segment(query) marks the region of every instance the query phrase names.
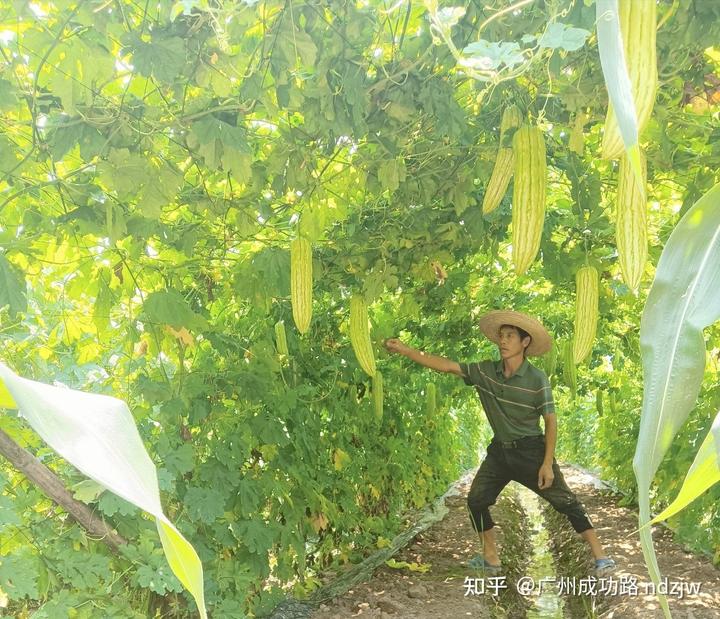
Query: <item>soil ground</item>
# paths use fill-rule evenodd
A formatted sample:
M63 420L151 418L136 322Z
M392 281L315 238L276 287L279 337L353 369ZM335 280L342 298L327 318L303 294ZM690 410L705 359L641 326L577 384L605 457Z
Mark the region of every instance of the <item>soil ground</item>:
M512 484L505 489L497 505L492 508L497 527L505 578L494 578L465 567L465 562L481 551L479 538L471 528L465 500L473 475L461 479L460 495L445 499L449 512L445 518L417 537L395 556L394 560L429 568L426 572L384 566L376 570L372 578L347 593L324 604L312 615L312 619L361 617L367 619L443 619L468 617L545 618L572 618L597 617L611 619L653 618L663 616L656 598L648 592L649 582L637 534L637 515L632 510L618 505L619 498L588 473L571 466L562 466L566 481L585 505L608 555L618 562L618 570L596 581L583 541L550 509L537 509L545 505L534 494ZM720 573L706 557L687 552L672 540L672 534L660 526L654 535L660 568L669 588L668 600L675 619L715 619L720 617ZM521 595L517 592L517 582L531 575L535 581L533 592ZM594 580L596 592L594 596L581 589L592 586ZM541 529L547 530L551 542L537 533ZM542 596L538 595L540 579L544 581ZM698 585L700 591L687 590Z

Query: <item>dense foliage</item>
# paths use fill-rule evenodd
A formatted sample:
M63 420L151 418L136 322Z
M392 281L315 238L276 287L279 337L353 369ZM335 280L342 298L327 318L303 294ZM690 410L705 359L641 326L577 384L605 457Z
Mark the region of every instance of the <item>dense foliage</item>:
M593 351L577 369L577 395L570 391L560 359L552 376L560 413L559 455L592 466L633 496L631 460L638 429L642 382L638 336L640 314L659 253L682 212L718 180L720 75L720 6L708 0L658 3L658 93L653 116L640 139L647 157L649 260L636 297L622 281L614 233L618 162L599 159L607 101L597 53L592 2L533 2L501 14L510 1L473 2L454 15L450 43L432 35L425 4L189 0L173 4L93 1L0 2L0 294L3 359L24 376L126 398L159 471L165 509L204 559L208 608L219 618L267 611L290 589L299 596L315 587L320 570L363 557L402 527L404 512L432 501L463 468L472 467L486 426L473 393L454 377L437 376L381 351L380 340L394 335L417 347L461 361L494 354L474 325L485 310L512 307L540 317L556 338L558 351L573 335L576 270L590 264L600 273L599 321ZM84 485L82 477L45 447L16 414L5 412L0 426L54 469L131 542L121 557L90 538L15 470L0 466L0 604L19 617L103 617L192 616L194 607L166 565L153 524L122 500ZM495 211L483 216L482 200L498 151L500 119L509 101L544 131L549 179L540 256L521 277L514 274L510 252L511 190ZM701 399L657 476L657 508L671 501L719 406L718 327L706 331L711 355ZM374 414L370 379L357 362L349 337L349 304L353 294L364 294L385 395L382 419ZM300 234L313 243L313 314L307 334L295 330L290 299L290 242ZM717 488L676 517L681 536L714 553L720 551L720 515ZM473 43L467 54L483 54L485 82L462 71L452 53ZM275 324L285 323L288 355L276 351ZM427 381L435 381L437 407L426 406Z

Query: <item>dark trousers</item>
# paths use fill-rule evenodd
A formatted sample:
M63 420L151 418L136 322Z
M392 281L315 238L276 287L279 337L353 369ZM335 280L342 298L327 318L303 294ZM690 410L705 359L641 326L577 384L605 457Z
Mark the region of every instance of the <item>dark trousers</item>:
M505 447L494 440L489 444L486 457L482 463L472 483L467 500L473 527L478 532L490 529L494 526L488 507L495 503L500 492L512 480L519 482L549 502L555 510L567 516L575 531L579 533L593 527L582 504L568 487L555 460L552 465L554 480L550 487L541 490L538 486L538 473L544 459L545 447L544 436L522 438L516 442L514 447Z

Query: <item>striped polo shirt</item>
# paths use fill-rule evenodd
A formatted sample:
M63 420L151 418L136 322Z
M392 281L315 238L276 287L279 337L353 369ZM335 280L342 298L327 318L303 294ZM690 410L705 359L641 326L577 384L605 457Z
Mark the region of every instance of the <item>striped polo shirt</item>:
M539 421L541 415L556 413L550 383L545 373L531 364L526 358L516 372L507 379L503 373L503 362L488 360L477 362L459 363L465 383L475 387L496 438L501 441L511 441L522 437L543 435Z

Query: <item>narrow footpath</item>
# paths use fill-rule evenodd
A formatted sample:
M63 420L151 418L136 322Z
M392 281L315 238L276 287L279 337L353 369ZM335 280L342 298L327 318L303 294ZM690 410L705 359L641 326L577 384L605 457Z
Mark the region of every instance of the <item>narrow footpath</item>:
M505 489L493 511L504 568L503 577L484 575L463 566L471 557L480 552L480 540L471 528L465 500L473 475L461 479L460 495L447 498L445 502L450 511L445 518L419 535L393 558L392 567L385 565L376 570L372 578L342 596L328 601L312 614L312 619L335 619L357 617L368 619L450 619L466 617L482 618L581 619L586 617L614 619L655 619L663 616L645 569L636 529L637 517L634 511L617 505L620 498L590 474L571 466L562 466L566 480L585 505L606 551L618 561L618 570L599 580L595 578L585 545L564 520L531 492L513 483ZM672 534L660 526L654 534L660 567L667 582L669 604L675 619L717 619L720 615L720 572L707 557L687 552L671 540Z

